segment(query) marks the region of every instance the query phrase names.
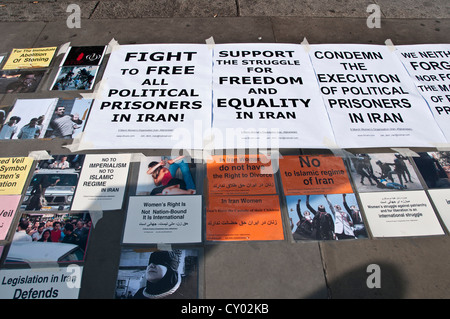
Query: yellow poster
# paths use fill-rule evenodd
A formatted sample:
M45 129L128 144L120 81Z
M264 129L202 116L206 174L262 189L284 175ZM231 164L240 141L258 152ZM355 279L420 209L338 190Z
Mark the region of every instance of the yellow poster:
M0 195L16 195L21 194L25 183L27 179L28 175L33 163L33 159L26 157L10 157L8 158L0 158Z
M10 55L3 68L3 70L17 69L40 68L44 68L49 66L57 48L58 47L45 47L43 48L31 48L17 49L13 49Z
M230 196L217 195L209 197L207 206L206 223L206 239L209 241L243 241L266 240L284 240L284 236L283 229L280 206L278 195Z

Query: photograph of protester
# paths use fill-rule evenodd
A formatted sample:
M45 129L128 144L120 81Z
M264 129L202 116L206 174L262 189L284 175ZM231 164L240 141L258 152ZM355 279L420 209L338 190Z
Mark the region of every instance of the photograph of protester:
M59 73L56 78L52 88L52 90L57 90L61 91L68 90L88 90L92 89L99 66L69 66L61 68Z
M81 169L84 161L85 154L77 154L75 155L54 155L52 159L44 160L39 161L33 174L32 179L24 197L21 208L27 211L44 210L70 210L74 194L77 187Z
M421 152L418 157L414 157L414 161L428 188L450 188L450 152L446 151L440 152Z
M138 251L131 249L123 249L120 258L118 275L116 285L115 297L118 299L193 299L198 298L198 252L195 250L185 250L179 249L168 251L160 250L148 252L144 251Z
M359 192L391 191L406 190L414 190L423 189L420 181L415 172L413 167L408 158L401 154L397 153L373 153L369 154L356 154L350 160L350 170L355 186Z
M186 157L182 156L175 157L167 156L156 157L146 157L141 160L136 191L136 195L188 195L197 193L195 178L196 168L194 163Z
M92 103L92 99L59 99L54 111L51 117L49 125L45 133L45 138L58 138L71 139L77 137L83 131L90 108Z
M37 88L45 73L45 70L8 70L0 72L0 93L28 93L35 92Z

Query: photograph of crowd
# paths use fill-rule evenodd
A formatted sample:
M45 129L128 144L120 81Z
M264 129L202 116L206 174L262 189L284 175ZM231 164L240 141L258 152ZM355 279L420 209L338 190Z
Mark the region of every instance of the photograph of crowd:
M0 93L28 93L35 92L37 88L45 73L45 70L8 70L0 72Z

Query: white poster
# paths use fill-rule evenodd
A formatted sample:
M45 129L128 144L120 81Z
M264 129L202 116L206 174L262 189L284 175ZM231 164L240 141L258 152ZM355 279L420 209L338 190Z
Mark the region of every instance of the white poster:
M129 248L123 248L120 257L115 294L115 299L143 299L155 301L165 299L194 299L198 298L199 286L199 251L191 249L156 250L139 248L135 249ZM162 271L154 271L155 268Z
M420 93L427 101L434 116L436 121L449 142L450 140L450 127L449 123L450 117L450 44L426 44L424 45L404 45L396 46L396 54L403 63L414 82Z
M4 269L0 270L0 282L1 286L0 293L0 299L78 299L83 267L76 265L69 265L68 267L54 268L11 269Z
M191 195L175 196L167 195L165 196L131 196L129 200L126 222L123 239L123 244L147 244L170 243L194 243L201 242L202 220L202 200L201 195Z
M204 44L143 44L141 45L121 45L112 52L102 80L98 94L94 102L80 147L80 149L121 149L125 148L152 149L202 149L203 131L211 127L211 97L212 51Z
M450 189L433 189L428 191L431 197L431 199L447 229L450 229Z
M90 155L85 156L83 167L77 189L74 198L72 206L72 210L113 210L122 208L123 199L126 186L130 162L131 154L112 154Z
M325 104L333 129L337 144L342 148L377 147L431 147L439 143L446 143L446 139L437 125L427 104L420 95L410 77L395 55L387 46L377 45L342 44L326 44L322 45L311 45L310 54Z
M307 53L302 46L291 44L247 44L222 44L214 46L213 91L213 133L215 137L214 147L219 149L232 148L280 148L327 147L334 143L334 137L315 77L314 71Z
M444 233L425 192L426 191L399 191L395 192L383 193L378 192L374 193L360 193L360 197L362 202L365 214L373 237L394 237L443 235Z

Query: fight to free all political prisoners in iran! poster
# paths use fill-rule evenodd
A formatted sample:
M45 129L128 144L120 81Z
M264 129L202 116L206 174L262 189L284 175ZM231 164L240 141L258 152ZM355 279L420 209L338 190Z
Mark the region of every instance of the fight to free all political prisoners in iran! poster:
M98 95L94 102L81 144L79 149L143 148L166 149L201 149L203 145L203 130L210 129L211 117L211 95L212 52L206 45L194 44L167 44L163 45L149 44L141 45L122 45L112 52L103 76Z

